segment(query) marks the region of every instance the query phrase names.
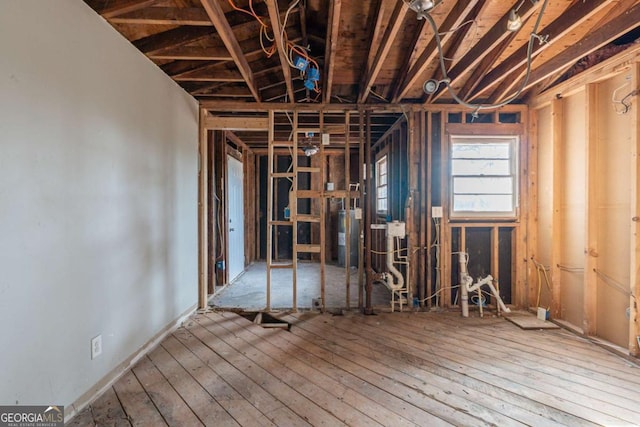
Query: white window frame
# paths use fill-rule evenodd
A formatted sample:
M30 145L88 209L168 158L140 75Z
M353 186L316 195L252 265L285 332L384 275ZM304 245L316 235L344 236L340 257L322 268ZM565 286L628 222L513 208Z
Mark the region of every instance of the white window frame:
M517 220L519 215L519 183L521 178L519 168L519 146L520 138L516 135L451 135L450 139L449 156L449 196L450 218L455 219L484 219ZM457 177L474 178L490 178L494 175L484 175L480 173L477 175L467 175L469 174L454 175L453 168L454 157L453 156L453 148L456 143L461 144L488 144L497 142L508 144L509 148L509 175L495 175L495 177L503 177L508 176L512 177L511 200L511 210L507 211L455 210L456 196L454 183ZM498 192L494 193L489 192L485 193L476 193L476 195L484 194L491 195L505 194Z
M389 168L388 155L386 154L381 157L375 162L376 192L376 210L377 214L382 215L388 215L389 211ZM385 178L384 184L381 184L381 179L380 166L383 162L386 165ZM379 207L379 201L382 199L386 200L386 209L381 210ZM381 198L380 195L380 188L385 188L386 192L385 197Z

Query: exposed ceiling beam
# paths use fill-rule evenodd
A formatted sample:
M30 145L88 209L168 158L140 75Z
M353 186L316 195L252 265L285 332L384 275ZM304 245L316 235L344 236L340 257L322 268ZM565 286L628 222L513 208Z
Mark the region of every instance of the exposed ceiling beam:
M411 65L418 49L418 45L425 27L427 21L424 19L419 21L409 48L405 53L403 63L393 85L392 95L392 103L395 98L395 94L404 80L405 80L410 70Z
M359 104L366 100L377 77L392 45L396 37L402 26L406 14L409 9L407 3L401 1L396 3L389 24L386 29L380 46L372 63L371 69L369 69L361 82L358 99Z
M404 97L409 90L416 84L418 80L432 62L438 53L435 37L429 43L415 63L405 76L398 80L400 83L396 88L392 97L392 102L397 102ZM441 38L441 42L443 45L447 43L454 33L450 32L452 29L456 28L466 20L474 9L479 0L471 0L467 2L457 2L445 19L444 23L440 26L439 31L444 33ZM483 5L486 0L482 0Z
M133 42L133 45L146 55L157 53L165 49L183 45L205 38L215 33L214 29L210 27L198 27L184 26L148 36Z
M251 117L251 118L236 116L221 116L211 115L207 117L205 124L207 128L221 130L237 131L258 130L269 130L269 121L267 117Z
M444 57L449 58L459 58L459 52L466 38L471 31L472 27L467 25L462 28L455 31L453 37L450 38L447 45L443 46L444 53ZM470 11L469 18L474 19L481 14L483 8L490 3L486 0L482 0ZM441 63L437 61L437 65L428 79L442 80L444 76ZM422 101L427 104L432 102L433 94L427 94L425 93L422 98Z
M109 19L119 15L131 12L145 8L151 6L159 0L119 0L121 1L106 2L107 6L101 9L97 10L100 15L107 19Z
M158 25L178 25L201 26L213 26L208 16L203 8L183 8L161 7L149 7L144 9L122 14L109 19L110 23L127 24Z
M385 3L381 0L374 0L371 5L372 13L369 14L369 18L367 26L370 30L369 39L367 45L369 47L367 59L364 70L366 75L370 69L380 44L381 34L384 27L384 19Z
M225 131L225 135L227 139L236 145L242 147L244 151L245 150L252 153L252 149L239 137L233 132L231 131Z
M558 70L576 62L581 58L591 53L640 25L638 18L640 15L640 3L628 9L623 13L615 17L605 24L593 29L578 43L572 45L551 59L536 68L531 74L528 82L524 88L524 91L552 75ZM513 89L507 94L510 96L516 91Z
M458 93L458 96L462 99L468 99L469 94L477 87L481 80L494 65L507 48L512 42L516 35L515 31L496 46L491 52L487 53L466 80L463 86Z
M252 71L232 30L232 29L224 15L224 13L217 0L201 0L201 2L224 44L233 58L236 65L243 76L246 83L251 93L257 101L260 101L260 97Z
M507 29L510 13L509 11L499 19L497 23L471 48L467 54L463 56L453 68L447 72L451 86L455 86L459 82L462 77L475 68L488 53L493 51L504 40L512 35L512 32ZM541 5L541 1L534 2L530 1L524 1L518 12L523 21L527 20ZM440 90L431 97L429 102L435 102L444 92L444 86L441 86Z
M335 0L330 2L327 27L327 32L325 48L324 67L324 83L322 87L324 102L330 102L333 82L333 76L339 31L340 17L342 4L342 0Z
M579 2L572 5L555 20L544 28L543 33L547 37L549 42L544 44L534 43L532 57L534 57L546 49L552 46L564 36L570 33L574 29L607 7L611 7L613 0L592 0L587 3ZM517 70L527 63L527 57L528 43L522 46L505 60L484 76L476 88L475 95L468 99L473 99L488 89L497 85L509 76L513 76L512 71ZM508 79L511 80L520 80L518 79Z
M214 61L229 61L233 59L225 47L207 47L207 48L191 46L179 46L172 48L166 49L156 53L149 54L148 57L152 59L163 60L191 60Z
M267 7L274 39L277 47L279 59L282 66L282 71L288 95L291 102L295 102L295 98L293 90L291 70L286 55L288 55L288 51L282 36L283 35L282 26L280 19L280 14L278 8L277 0L265 0L267 4Z
M213 82L244 82L243 76L238 72L234 70L217 70L214 72L208 69L199 69L197 70L189 71L173 77L174 80L179 81Z

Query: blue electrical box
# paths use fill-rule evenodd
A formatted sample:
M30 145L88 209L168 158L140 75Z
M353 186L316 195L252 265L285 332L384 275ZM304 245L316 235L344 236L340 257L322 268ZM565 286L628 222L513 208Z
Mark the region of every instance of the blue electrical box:
M307 68L309 63L309 61L304 58L297 56L295 59L294 64L295 68L296 68L304 72Z
M314 67L309 67L309 68L307 72L306 80L304 81L304 85L307 89L312 90L316 89L315 88L315 82L319 81L320 77L320 73L318 69Z

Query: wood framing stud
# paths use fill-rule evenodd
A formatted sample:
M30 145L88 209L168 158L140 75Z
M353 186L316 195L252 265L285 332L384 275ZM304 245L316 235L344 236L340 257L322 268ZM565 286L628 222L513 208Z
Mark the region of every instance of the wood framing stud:
M232 57L237 67L243 76L250 91L256 101L260 101L260 95L254 79L253 73L235 35L220 6L217 0L201 0L201 2L224 44Z
M372 88L392 45L402 26L405 15L409 9L407 3L403 2L397 2L385 32L380 46L378 49L370 69L367 72L360 84L360 92L358 98L359 103L365 102Z
M280 14L278 8L277 0L265 0L267 6L273 34L278 50L278 55L281 65L287 92L290 102L295 102L295 96L293 90L292 78L290 66L289 66L287 57L288 53L287 46L285 46L282 34L282 26L280 22Z
M323 93L323 101L326 103L330 103L333 81L334 67L337 48L337 43L339 32L340 16L342 4L342 0L335 0L330 1L328 18L327 31L325 50L324 83L322 87Z

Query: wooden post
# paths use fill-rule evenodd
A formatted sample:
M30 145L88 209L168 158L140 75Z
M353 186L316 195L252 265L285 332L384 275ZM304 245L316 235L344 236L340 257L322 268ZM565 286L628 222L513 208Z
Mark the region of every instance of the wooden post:
M375 192L372 166L371 139L371 119L370 112L366 111L366 141L365 148L367 183L367 187L365 217L365 232L366 262L366 302L364 314L373 314L372 299L373 282L372 255L371 251L372 247L372 230L371 232L372 216L376 213L375 200Z
M409 233L408 255L409 263L407 274L410 280L407 287L408 295L408 304L409 308L413 308L413 302L414 290L417 285L418 277L417 249L419 249L419 222L417 219L417 211L420 205L419 181L420 161L420 147L416 135L416 126L415 113L411 112L408 116L407 127L407 135L409 147L409 157L408 161L409 173L409 189L411 201L409 209L409 214L406 219Z
M597 237L598 219L597 181L598 177L597 162L597 133L598 129L597 110L597 84L587 84L586 89L586 122L585 126L587 135L586 148L585 183L586 187L585 214L585 239L586 247L584 251L585 256L584 265L584 294L583 333L587 335L595 335L597 322L597 274L596 274L598 250Z
M293 312L297 312L297 274L298 242L298 165L298 111L294 109L293 116L293 147L292 156L293 170L292 191L293 197L289 197L290 213L290 219L292 223L292 306ZM324 282L322 282L322 292L323 310L324 308ZM321 273L324 265L322 258L321 260ZM322 156L322 145L320 148Z
M417 287L418 286L419 303L420 307L424 307L426 290L426 260L428 252L427 229L427 222L426 218L428 214L426 187L426 172L429 166L428 160L426 154L427 150L425 118L429 114L422 111L418 113L420 118L419 123L418 143L420 150L420 163L419 192L420 202L418 211L420 232L418 241L419 249L416 254L419 266Z
M351 208L350 185L351 180L350 175L350 112L346 111L345 114L345 185L346 195L345 200L346 206L344 206L346 211L345 224L345 255L346 283L346 307L348 311L350 308L350 279L351 243Z
M366 208L365 201L365 147L364 124L364 112L360 109L359 114L359 183L359 206L361 210L361 217L359 221L359 246L358 269L358 305L359 309L364 309L364 234L365 230L364 225L364 212Z
M274 113L271 109L268 114L269 125L268 134L268 150L267 173L267 201L266 205L267 215L267 228L266 245L267 269L266 292L266 311L271 311L271 268L273 253L273 228L272 224L273 220L273 185L274 181L273 177L274 167L273 169L274 159L274 149L273 145L274 139Z
M431 218L432 200L432 181L430 172L433 167L432 150L432 122L433 118L431 112L427 112L427 128L424 136L425 140L424 143L426 147L426 156L423 171L423 194L426 193L426 205L423 213L426 217L427 228L424 255L426 258L426 289L427 305L430 309L433 305L432 282L432 271L431 248L431 243L433 240L433 223Z
M440 184L441 200L443 215L441 219L440 232L440 265L441 263L440 286L442 290L454 284L451 283L451 237L449 219L449 149L446 127L445 125L448 121L447 112L441 114L440 154ZM451 290L444 290L442 293L441 303L443 307L447 307L451 305Z
M321 184L323 187L320 192L321 195L320 200L320 274L321 299L322 303L322 311L326 311L326 292L325 287L326 273L325 269L326 259L326 222L327 200L324 196L324 187L327 175L327 167L324 146L321 140L318 154L320 158L321 165L320 168ZM324 112L320 110L319 117L319 127L321 131L324 127Z
M538 152L538 115L537 110L531 110L529 121L530 125L527 149L527 176L528 200L525 215L526 215L527 239L526 257L525 260L527 268L527 296L525 308L534 306L536 302L537 290L537 270L534 263L530 260L537 258L538 238ZM518 238L517 233L515 238Z
M499 248L499 226L493 226L491 232L491 273L494 279L494 284L499 291L501 286L500 282L499 267L500 267L499 260L500 253ZM497 312L499 313L500 309L496 301L495 303Z
M629 351L632 356L640 357L640 316L637 298L640 298L640 198L637 193L640 192L640 108L637 102L632 106L632 112L636 116L631 120L633 128L632 131L630 157L631 164L630 183L630 231L631 235L630 244L630 288L631 293L630 300ZM631 87L638 88L640 84L640 63L636 62L633 67L633 74Z
M198 308L202 310L206 309L208 304L207 298L208 294L209 280L208 270L210 261L209 256L209 232L208 197L209 189L208 180L209 150L208 131L205 125L207 114L207 110L200 106L199 113L199 162L198 185L198 250L199 254L198 261L199 280L198 287Z
M528 234L527 229L528 219L532 209L536 209L536 206L530 204L528 183L526 179L530 170L530 166L528 163L528 150L522 147L530 147L527 131L528 127L528 116L525 108L521 114L522 126L523 130L519 136L520 146L517 151L519 158L519 186L520 200L519 211L520 221L514 229L512 236L515 240L515 244L511 245L516 249L512 253L512 262L514 266L515 275L512 275L511 292L512 297L511 302L521 307L527 307L528 296L527 281L527 248Z
M551 139L553 147L553 182L552 189L553 211L551 223L551 236L553 236L551 251L551 273L552 289L551 316L556 319L560 319L562 306L561 295L561 272L559 266L562 257L561 242L561 207L563 175L559 167L562 163L562 145L564 122L564 101L561 99L552 100L551 109L552 131Z

